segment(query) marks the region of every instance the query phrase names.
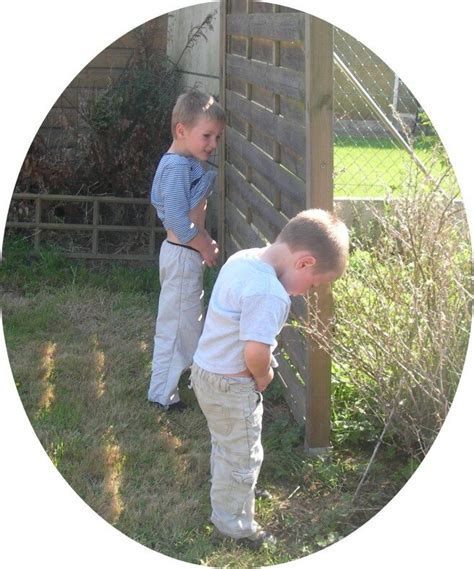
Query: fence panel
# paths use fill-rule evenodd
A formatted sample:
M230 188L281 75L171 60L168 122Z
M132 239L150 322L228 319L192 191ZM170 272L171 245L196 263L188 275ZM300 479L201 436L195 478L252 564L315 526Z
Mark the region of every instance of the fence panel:
M159 244L167 234L158 220L154 209L147 198L122 198L106 196L90 196L20 193L13 193L6 229L25 231L33 237L34 247L38 248L41 242L59 242L67 257L101 260L151 261L155 259ZM115 212L114 218L120 212L119 221L113 225L110 214L112 207ZM138 224L127 221L133 218L138 220ZM141 215L137 216L137 207L142 209ZM67 221L69 217L76 219L73 223ZM117 240L112 239L113 234L118 234ZM124 238L124 234L128 235L128 240Z
M330 192L315 188L321 181L318 171L324 163L331 178L332 133L331 107L332 69L320 69L326 76L325 85L330 84L329 99L326 92L319 100L321 80L312 77L308 83L308 69L316 60L307 57L307 23L317 19L276 5L239 0L231 0L221 4L221 101L227 110L228 120L221 152L221 220L219 238L224 259L239 249L260 246L273 241L288 220L306 207L326 207L332 210L332 181ZM285 389L285 396L297 420L307 426L307 447L328 446L329 419L321 439L315 440L313 431L315 410L307 397L309 391L314 402L320 393L311 392L311 386L329 382L329 374L315 378L314 358L308 349L307 339L290 326L286 326L281 335L278 375ZM301 299L293 299L291 317L306 318L306 303ZM324 116L329 127L316 134L322 123L315 122L315 118ZM307 136L311 124L310 144L316 142L314 148L309 148ZM307 98L308 84L312 91ZM320 45L311 47L318 51ZM322 414L327 417L328 409Z

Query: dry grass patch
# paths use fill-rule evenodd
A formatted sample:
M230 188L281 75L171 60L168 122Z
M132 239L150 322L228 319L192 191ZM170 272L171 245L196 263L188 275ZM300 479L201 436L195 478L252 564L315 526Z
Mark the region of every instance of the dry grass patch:
M156 307L156 295L118 293L99 288L68 286L39 293L34 298L12 292L4 297L4 322L11 367L27 414L41 442L52 461L77 494L96 512L126 535L146 546L171 557L206 566L253 567L285 562L312 553L349 533L390 499L376 490L374 510L362 518L350 509L347 498L359 479L355 467L368 458L366 452L351 457L354 469L348 459L335 458L327 464L304 455L302 429L295 423L275 384L266 395L264 422L265 459L259 483L272 492L275 500L257 502L257 517L281 539L278 547L254 553L228 543L217 547L210 541L210 443L207 425L185 376L182 380L181 393L191 410L181 414L164 414L146 402Z

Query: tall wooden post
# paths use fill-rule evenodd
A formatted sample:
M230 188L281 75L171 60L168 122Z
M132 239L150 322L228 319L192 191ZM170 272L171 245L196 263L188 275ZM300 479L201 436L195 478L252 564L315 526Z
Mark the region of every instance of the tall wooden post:
M220 249L220 261L222 265L226 258L226 251L225 236L226 232L225 219L225 211L226 189L225 180L226 176L225 172L226 156L226 132L225 128L220 140L219 150L218 173L219 207L218 211L219 215L218 220L218 242ZM227 27L226 22L228 9L227 8L227 0L220 0L220 35L219 46L220 52L219 56L220 96L220 104L225 110L226 88L226 66L227 44Z
M330 24L306 14L305 33L306 89L306 187L308 208L319 208L332 211L333 206L333 28ZM306 434L305 443L306 451L312 455L320 454L328 449L330 445L331 381L331 360L329 355L311 341L308 350L308 370L306 388ZM332 311L332 299L330 287L320 287L309 302L316 303L322 327L329 321Z

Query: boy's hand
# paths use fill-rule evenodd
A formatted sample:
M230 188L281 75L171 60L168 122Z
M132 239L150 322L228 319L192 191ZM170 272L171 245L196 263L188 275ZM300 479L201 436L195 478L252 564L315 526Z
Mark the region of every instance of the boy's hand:
M200 230L198 234L193 239L189 241L186 245L190 246L197 250L200 253L204 263L210 267L216 266L217 264L219 249L216 241L212 239L208 233L204 230Z
M215 240L212 240L209 244L201 253L204 262L208 267L212 267L217 265L218 256L219 250L218 246Z
M267 375L261 378L254 378L257 387L257 391L262 392L266 389L273 379L274 377L274 372L273 368L270 367L268 371Z
M263 392L272 380L274 376L274 372L271 366L271 347L267 344L255 341L248 340L245 342L244 353L245 363L255 381L257 390Z

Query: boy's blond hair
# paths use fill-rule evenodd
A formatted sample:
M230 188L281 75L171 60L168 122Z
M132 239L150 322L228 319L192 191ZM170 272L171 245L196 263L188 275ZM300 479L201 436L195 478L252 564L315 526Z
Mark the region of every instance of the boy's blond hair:
M303 250L308 251L317 261L316 269L318 273L327 272L336 272L341 275L346 268L349 251L349 238L347 226L333 213L320 209L310 209L301 212L289 221L279 234L276 241L286 243L292 252Z
M173 138L176 138L176 124L181 123L187 127L193 127L200 118L204 117L219 122L224 123L226 119L225 111L217 102L213 96L196 90L192 90L181 94L178 98L172 111L171 128Z

